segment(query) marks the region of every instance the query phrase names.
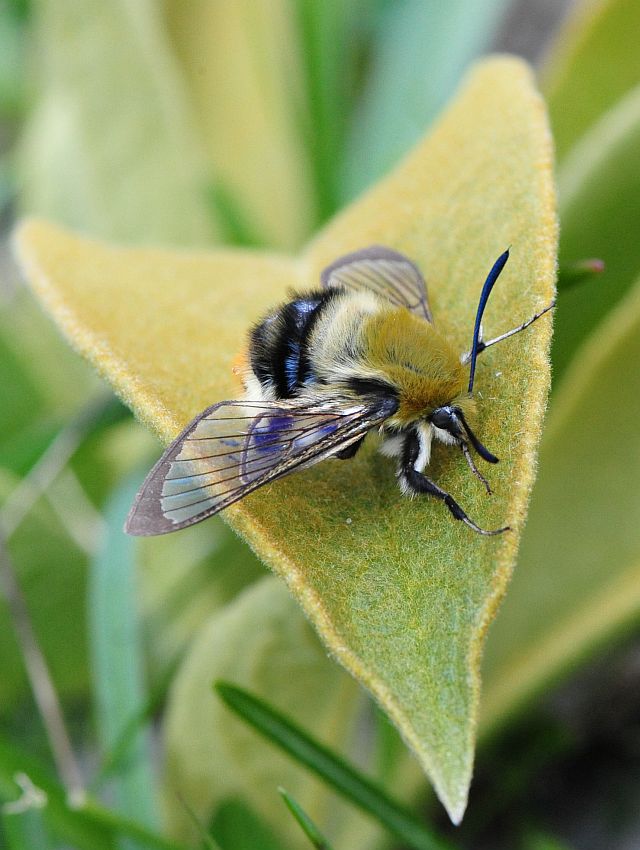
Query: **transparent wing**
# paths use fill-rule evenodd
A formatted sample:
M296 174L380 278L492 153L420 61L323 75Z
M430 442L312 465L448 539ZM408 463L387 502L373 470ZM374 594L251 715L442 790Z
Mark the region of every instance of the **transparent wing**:
M301 404L300 400L272 402L226 401L210 407L197 417L169 447L149 474L137 496L124 529L132 535L157 535L186 527L222 510L259 487L288 473L312 464L348 446L396 410L396 400L383 399L364 404L339 404L321 405Z
M403 306L431 323L432 317L429 305L425 280L414 263L402 254L382 246L371 246L365 249L343 256L324 270L321 276L322 285L326 288L340 286L354 290L369 290L399 306Z

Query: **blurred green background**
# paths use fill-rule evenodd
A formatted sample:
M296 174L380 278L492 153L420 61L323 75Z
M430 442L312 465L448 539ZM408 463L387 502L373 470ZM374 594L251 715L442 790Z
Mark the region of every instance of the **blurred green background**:
M640 50L640 5L637 1L339 0L0 0L0 530L4 542L0 653L0 844L9 848L220 847L224 850L293 850L311 845L276 794L282 784L311 812L335 849L403 846L321 782L267 744L214 698L199 711L193 680L230 679L276 705L372 777L454 847L622 849L640 847L640 349ZM9 235L18 216L35 212L90 234L125 243L204 247L217 244L296 250L329 217L387 171L422 136L476 57L496 50L518 53L536 64L556 139L562 236L549 435L543 440L538 482L513 586L491 632L485 662L484 724L468 815L455 831L447 822L398 738L360 690L329 659L285 590L217 518L170 539L133 541L120 533L127 507L159 447L62 340L23 286L11 258ZM77 811L64 800L75 778L62 774L27 680L31 637L42 650L59 696L77 767L94 803ZM49 796L43 809L18 780L21 771ZM603 260L607 270L598 276L576 264L591 257Z

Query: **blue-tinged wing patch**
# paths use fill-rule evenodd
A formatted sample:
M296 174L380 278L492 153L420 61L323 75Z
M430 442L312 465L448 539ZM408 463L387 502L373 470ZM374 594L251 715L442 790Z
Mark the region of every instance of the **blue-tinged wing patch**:
M311 465L347 447L394 413L398 403L389 399L363 404L333 402L315 405L297 399L276 402L228 401L212 406L197 417L171 445L146 479L131 510L125 529L132 535L150 535L166 533L195 523L225 508L264 484L291 472Z

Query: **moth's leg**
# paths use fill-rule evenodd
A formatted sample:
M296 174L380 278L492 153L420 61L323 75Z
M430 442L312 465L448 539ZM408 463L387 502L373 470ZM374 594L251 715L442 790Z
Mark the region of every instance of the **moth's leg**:
M524 330L556 306L555 299L542 310L535 314L522 324L490 340L486 341L480 339L478 344L477 353L480 354L489 347L506 339ZM471 350L462 355L461 362L463 364L469 363L471 359Z
M466 461L473 474L484 486L488 494L492 496L492 491L489 483L487 480L477 468L467 445L462 439L459 444Z
M353 458L355 456L365 440L366 434L339 452L338 452L333 456L339 459L345 460Z
M406 438L403 454L399 468L398 473L402 489L406 492L417 494L425 494L430 495L442 501L447 507L454 518L461 521L477 533L487 536L492 536L508 531L508 527L492 530L482 529L471 520L450 494L442 489L422 473L415 469L415 463L419 456L420 444L418 436L413 430Z

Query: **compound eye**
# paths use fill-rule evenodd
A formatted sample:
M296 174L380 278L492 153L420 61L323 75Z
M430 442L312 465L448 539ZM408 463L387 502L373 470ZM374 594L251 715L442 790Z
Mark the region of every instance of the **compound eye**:
M436 427L450 432L457 429L452 409L448 407L437 408L430 416L430 422Z

